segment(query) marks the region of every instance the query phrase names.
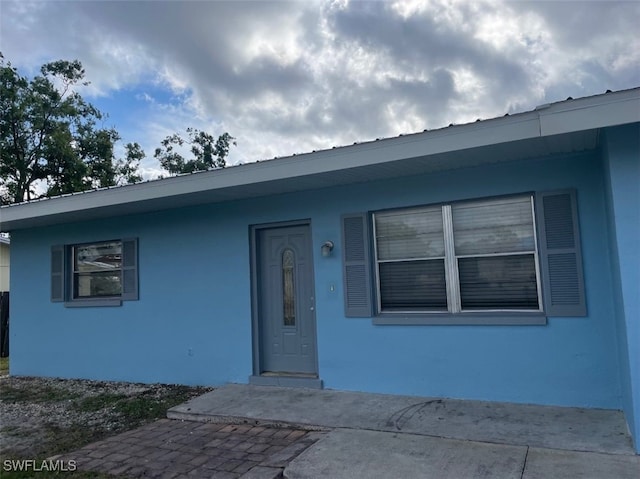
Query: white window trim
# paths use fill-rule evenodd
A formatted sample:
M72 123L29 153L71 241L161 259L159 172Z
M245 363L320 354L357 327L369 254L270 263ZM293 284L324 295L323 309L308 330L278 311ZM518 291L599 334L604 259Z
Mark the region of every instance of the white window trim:
M123 251L124 245L121 239L111 240L74 244L69 246L70 275L69 276L69 302L75 302L90 301L94 304L101 301L111 303L114 299L119 301L122 295L123 283ZM117 243L120 245L121 263L121 267L112 271L117 272L120 280L120 285L121 293L110 295L82 296L75 296L76 286L76 274L84 273L76 270L76 252L78 248L88 246L96 246L109 243ZM101 272L98 270L94 271L90 271L84 272L89 274Z
M457 314L461 312L461 301L458 264L455 254L455 250L453 230L453 224L451 204L446 204L441 207L442 212L445 254L445 280L446 284L448 312L452 314Z
M536 220L535 199L532 193L500 196L500 198L515 198L528 196L531 206L534 247L533 251L487 254L463 255L455 256L455 249L451 205L461 203L493 199L492 197L458 201L440 204L442 211L445 252L444 260L445 266L445 277L447 297L447 311L431 311L427 310L405 311L383 311L381 303L380 276L379 265L386 262L401 261L407 261L407 259L388 260L378 260L378 249L375 216L377 212L372 212L373 265L374 269L376 305L376 317L373 324L395 324L394 318L402 318L402 324L410 324L415 320L415 324L424 324L424 320L418 317L429 317L433 320L431 324L467 324L470 319L478 318L482 323L484 319L492 318L486 323L494 324L501 323L500 319L496 320L496 315L500 315L505 324L546 324L546 317L544 313L539 258L538 235ZM522 255L533 254L536 279L536 286L538 305L538 309L467 309L462 311L459 280L458 259L466 257L489 257ZM421 207L438 206L437 203L432 205L414 206L383 211L406 211ZM429 257L428 259L439 259L443 257ZM421 258L411 258L412 262ZM388 322L385 318L390 318Z
M65 307L75 308L80 307L122 306L123 302L139 300L139 267L138 238L132 237L123 237L79 243L51 245L51 251L50 300L54 303L63 303ZM84 297L74 297L74 249L83 245L103 244L101 243L118 242L122 244L122 262L120 271L121 283L121 293L116 295Z

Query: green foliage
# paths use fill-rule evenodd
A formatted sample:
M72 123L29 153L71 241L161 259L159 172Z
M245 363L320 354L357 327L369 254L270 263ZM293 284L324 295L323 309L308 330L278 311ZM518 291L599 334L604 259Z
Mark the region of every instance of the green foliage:
M118 183L127 183L129 184L139 182L143 179L138 170L140 163L146 156L144 152L138 143L128 143L125 145L126 155L124 159L119 159L116 163L116 171L119 176Z
M83 412L94 412L112 406L122 400L126 400L127 396L120 394L103 393L96 396L89 396L79 400L74 403L74 409Z
M115 158L114 147L121 138L116 129L99 127L105 116L76 91L77 86L89 84L84 80L85 72L78 60L71 61L59 60L41 65L40 74L31 79L21 74L0 54L0 203L17 203L34 199L141 181L138 169L146 155L138 143L125 144L125 158ZM153 155L170 174L190 173L225 167L230 146L236 144L232 136L225 132L218 137L194 128L186 128L186 138L177 133L166 137ZM187 149L193 159L187 159L182 155Z
M34 384L32 388L28 390L21 388L15 388L4 383L0 389L2 401L9 403L20 403L26 401L34 403L53 403L63 401L72 400L78 397L78 395L66 389L42 385Z
M79 85L88 85L84 80L85 72L80 62L59 60L42 65L40 74L31 79L20 74L0 53L0 200L4 203L15 203L43 196L52 196L141 180L136 168L144 155L138 144L127 144L127 157L119 160L114 157L114 144L121 139L116 130L97 126L105 116L74 90ZM36 193L36 186L45 193Z
M225 132L216 139L213 135L194 128L186 128L187 135L186 139L177 133L168 136L161 142L161 146L155 150L154 157L159 160L161 166L171 174L180 174L219 168L224 168L231 144L236 145L234 139L230 134ZM183 148L188 148L194 159L187 160L180 152Z
M57 380L40 381L36 378L10 378L0 383L0 402L17 404L27 409L37 403L39 409L50 407L52 411L64 409L65 415L52 414L51 419L41 423L36 434L32 425L8 427L0 425L0 434L20 437L27 440L28 446L15 449L4 447L0 452L0 466L6 460L33 459L39 463L49 457L70 452L91 443L113 435L166 417L167 409L188 400L209 390L204 388L175 385L148 385L146 390L134 395L123 394L116 388L111 388L110 383L96 382L87 382L83 388L78 388L75 381ZM120 477L88 471L62 472L3 471L0 477L18 479L30 477L44 478L57 477L106 479ZM89 413L94 420L82 419ZM55 422L60 416L66 418L61 422Z

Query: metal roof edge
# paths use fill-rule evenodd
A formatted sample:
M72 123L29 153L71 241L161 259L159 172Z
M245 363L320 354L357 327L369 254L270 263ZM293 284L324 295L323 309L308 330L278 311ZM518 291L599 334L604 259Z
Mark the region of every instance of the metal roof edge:
M183 175L129 185L106 188L0 207L0 230L10 230L13 223L25 219L83 211L213 190L295 178L308 175L331 172L395 161L401 159L431 155L538 137L562 134L640 121L640 87L632 89L552 103L534 110L460 125L452 125L443 128L284 157L191 174Z

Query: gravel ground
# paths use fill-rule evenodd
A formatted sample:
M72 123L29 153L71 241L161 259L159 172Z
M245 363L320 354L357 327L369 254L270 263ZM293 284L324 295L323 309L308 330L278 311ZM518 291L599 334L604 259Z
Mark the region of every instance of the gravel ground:
M0 454L4 457L32 458L57 453L75 447L81 447L87 443L147 423L164 416L165 406L169 407L206 392L211 389L157 384L153 385L82 380L66 380L49 378L9 377L0 377Z

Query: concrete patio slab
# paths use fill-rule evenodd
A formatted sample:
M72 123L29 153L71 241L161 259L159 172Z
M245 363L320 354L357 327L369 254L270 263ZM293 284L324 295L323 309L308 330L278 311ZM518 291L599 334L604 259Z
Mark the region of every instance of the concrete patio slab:
M636 479L640 477L640 456L620 455L554 450L535 448L530 448L527 457L526 466L523 473L522 479L543 479L565 477L585 479L601 479L605 478L628 479Z
M337 479L350 478L386 479L396 477L431 479L499 478L504 479L520 479L528 447L489 444L477 442L436 438L412 434L356 430L339 429L329 433L322 439L291 462L284 472L284 476L289 479L313 479L324 477Z
M418 435L512 445L614 454L635 454L623 415L620 411L560 407L387 395L342 391L286 388L230 384L168 410L168 418L214 422L230 422L280 426L290 424L309 428L343 428L390 432L400 432Z

